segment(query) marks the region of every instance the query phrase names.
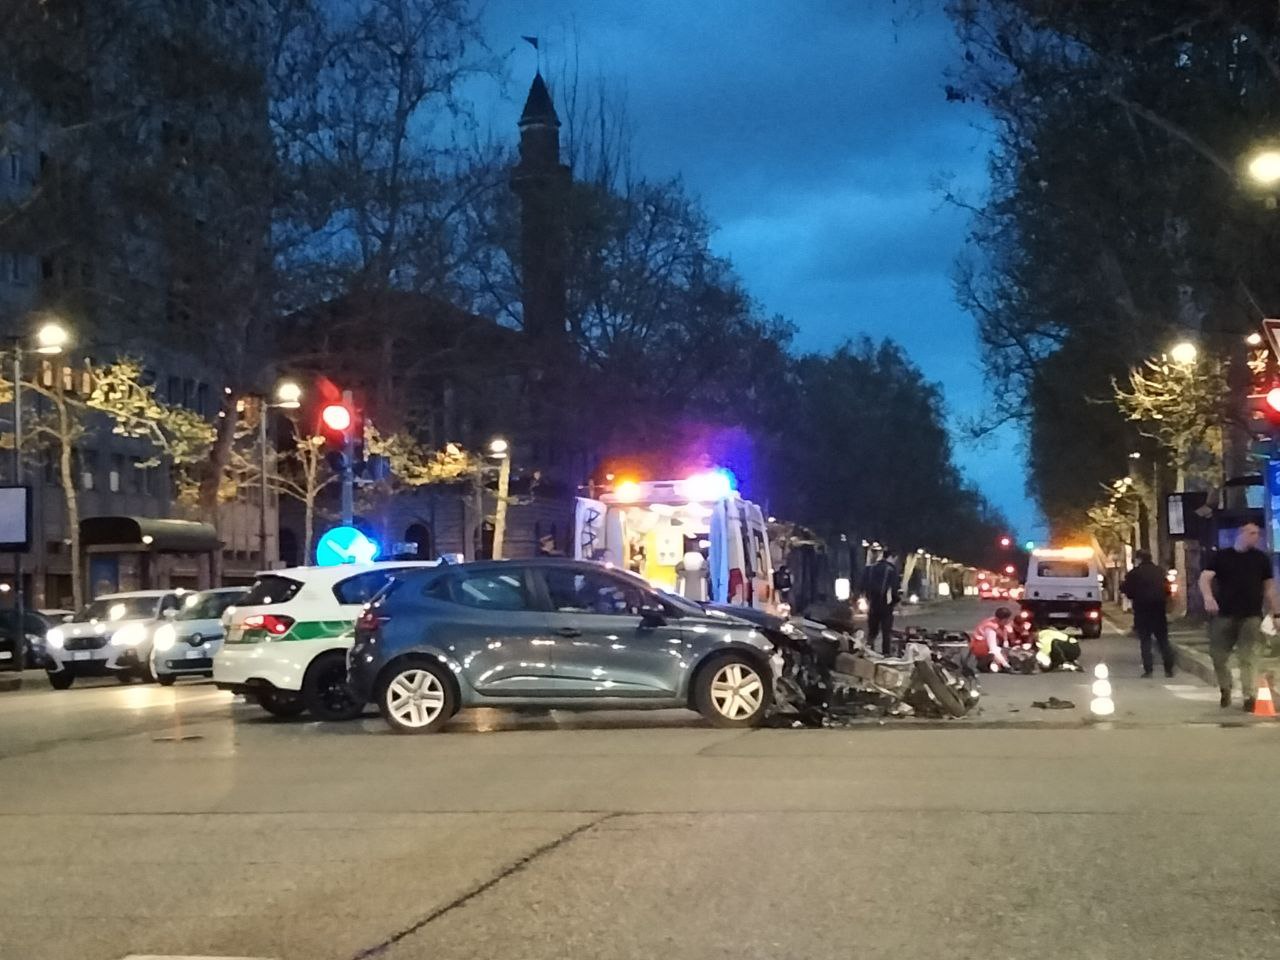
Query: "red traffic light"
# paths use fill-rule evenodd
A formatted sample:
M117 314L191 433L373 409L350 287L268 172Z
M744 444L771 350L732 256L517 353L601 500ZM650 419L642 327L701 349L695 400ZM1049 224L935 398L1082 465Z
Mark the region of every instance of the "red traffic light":
M1266 405L1272 413L1280 414L1280 386L1271 388L1265 395L1265 401Z
M350 428L352 421L351 411L345 406L341 404L329 404L324 407L321 413L321 419L325 427L335 432L344 433Z

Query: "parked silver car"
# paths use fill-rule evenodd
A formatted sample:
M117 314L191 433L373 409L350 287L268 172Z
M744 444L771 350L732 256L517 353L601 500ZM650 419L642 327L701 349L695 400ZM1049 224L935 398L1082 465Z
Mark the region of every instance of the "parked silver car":
M247 587L231 587L186 594L181 607L170 621L159 626L154 631L151 655L151 671L161 685L170 686L181 676L211 677L213 673L213 658L221 647L224 638L223 613L247 594Z
M349 680L356 696L376 702L391 729L404 733L437 731L460 707L540 705L570 707L670 706L694 708L716 726L743 727L758 724L768 712L781 659L768 631L731 615L659 593L638 577L593 563L555 559L469 563L399 573L356 622L356 642L349 655Z

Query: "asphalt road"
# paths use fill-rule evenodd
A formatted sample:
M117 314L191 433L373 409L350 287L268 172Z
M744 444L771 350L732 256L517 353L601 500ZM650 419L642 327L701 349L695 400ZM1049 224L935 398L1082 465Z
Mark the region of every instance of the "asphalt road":
M61 693L33 687L0 695L0 953L4 960L115 960L133 954L332 960L490 958L783 958L1270 957L1280 946L1274 798L1280 729L1217 710L1214 692L1192 681L1140 681L1133 640L1113 635L1087 644L1088 659L1111 665L1118 709L1113 723L1090 724L1086 675L988 678L982 716L952 723L894 722L836 730L716 731L682 712L521 715L466 713L444 735L391 736L375 716L345 726L271 720L205 685L153 687L86 684ZM960 626L977 619L978 603L959 601L921 613L921 622ZM1078 709L1048 713L1029 705L1051 694L1077 702Z

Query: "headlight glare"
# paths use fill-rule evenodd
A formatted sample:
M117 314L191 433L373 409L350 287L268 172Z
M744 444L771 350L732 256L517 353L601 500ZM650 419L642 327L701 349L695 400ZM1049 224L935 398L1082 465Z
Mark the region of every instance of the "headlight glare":
M164 652L172 649L176 642L176 631L172 624L163 624L156 631L154 637L154 649L160 652Z
M65 633L60 627L54 627L49 630L46 635L46 645L54 649L62 649L65 641Z
M131 623L123 626L112 637L111 643L115 646L136 646L146 640L147 630L143 625L138 623Z

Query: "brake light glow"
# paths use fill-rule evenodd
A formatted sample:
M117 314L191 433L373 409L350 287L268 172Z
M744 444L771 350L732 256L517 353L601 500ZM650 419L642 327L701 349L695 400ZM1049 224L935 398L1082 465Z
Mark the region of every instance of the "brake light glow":
M1088 619L1095 620L1099 619L1100 615L1099 611L1095 610L1090 610L1088 613Z
M387 622L390 618L384 615L380 615L374 611L371 607L366 606L358 618L355 625L357 630L372 631L377 630L383 623Z
M267 614L254 614L245 618L244 625L246 629L261 629L274 636L281 636L287 633L295 622L293 618L286 616Z

